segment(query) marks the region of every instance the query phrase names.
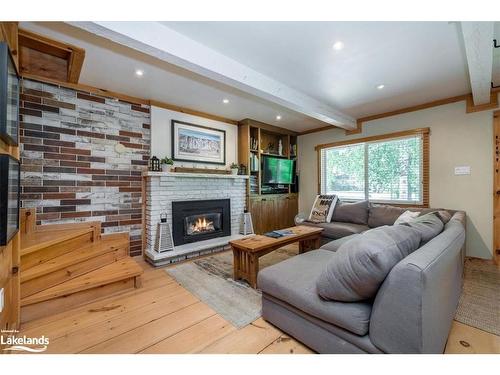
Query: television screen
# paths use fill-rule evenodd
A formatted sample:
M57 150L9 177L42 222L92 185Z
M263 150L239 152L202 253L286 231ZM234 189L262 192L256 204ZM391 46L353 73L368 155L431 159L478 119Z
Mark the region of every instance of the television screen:
M17 232L19 228L19 194L20 190L19 186L20 180L20 165L19 161L8 155L2 154L4 155L0 155L0 246L8 245L7 244Z
M6 143L10 145L18 145L18 128L19 106L19 80L13 60L6 43L2 42L0 45L0 138Z
M281 158L269 157L264 157L262 170L263 174L263 178L262 182L268 184L291 184L293 179L293 172L294 162L295 161Z

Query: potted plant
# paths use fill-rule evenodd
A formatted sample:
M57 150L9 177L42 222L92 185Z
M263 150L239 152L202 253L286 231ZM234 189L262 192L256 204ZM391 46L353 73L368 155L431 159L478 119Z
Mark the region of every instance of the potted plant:
M239 166L235 163L233 161L230 166L231 172L233 175L237 175L239 170Z
M161 163L162 171L164 172L168 172L170 171L172 166L174 163L172 158L164 157L166 158L161 159Z

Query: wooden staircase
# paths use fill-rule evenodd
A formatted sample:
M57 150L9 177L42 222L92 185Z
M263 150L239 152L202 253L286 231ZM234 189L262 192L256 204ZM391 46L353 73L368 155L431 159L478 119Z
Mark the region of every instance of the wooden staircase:
M143 269L129 256L129 237L127 233L101 235L100 222L90 222L70 224L36 225L35 209L21 209L21 267L20 271L21 287L21 323L67 310L76 306L94 302L98 299L140 287L140 278Z

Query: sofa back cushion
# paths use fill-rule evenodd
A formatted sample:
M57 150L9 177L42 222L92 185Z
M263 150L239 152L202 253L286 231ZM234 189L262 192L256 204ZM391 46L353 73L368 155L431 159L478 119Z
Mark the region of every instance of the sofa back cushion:
M351 203L346 202L338 201L335 207L331 221L338 222L345 222L357 224L367 225L368 221L368 217L369 203L367 200Z
M386 225L393 225L399 216L404 213L407 209L398 207L386 205L371 203L369 209L368 226L372 228L378 227Z
M387 226L369 231L346 242L336 251L319 276L316 284L318 293L323 299L347 302L359 301L369 299L375 296L379 287L387 275L396 264L419 247L421 240L421 234L416 230L408 226L398 225L396 226Z
M408 222L401 224L402 225L410 227L416 230L420 233L423 244L427 242L438 235L443 230L444 226L442 219L439 217L437 212L433 212L418 217Z

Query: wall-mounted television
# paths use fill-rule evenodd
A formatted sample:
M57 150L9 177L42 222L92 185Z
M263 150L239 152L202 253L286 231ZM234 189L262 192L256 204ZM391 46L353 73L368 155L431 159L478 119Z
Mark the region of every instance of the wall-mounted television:
M19 209L20 202L19 198L20 194L20 162L8 154L1 154L0 157L0 246L6 246L19 229Z
M264 156L262 166L262 182L266 184L291 184L293 180L294 170L294 160L268 156Z

